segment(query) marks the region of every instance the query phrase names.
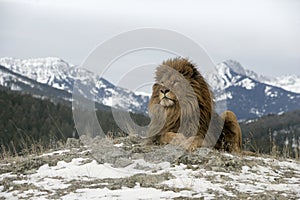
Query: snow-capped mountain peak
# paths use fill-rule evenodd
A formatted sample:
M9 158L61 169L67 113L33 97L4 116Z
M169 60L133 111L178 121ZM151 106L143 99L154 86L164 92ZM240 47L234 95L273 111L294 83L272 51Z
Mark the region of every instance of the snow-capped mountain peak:
M149 97L136 94L130 91L115 86L106 80L101 78L89 71L71 64L59 58L52 57L32 59L26 59L26 60L4 57L6 58L0 58L0 65L4 67L6 75L1 75L1 68L0 71L0 84L7 87L7 86L13 89L22 90L23 86L29 84L28 81L16 76L23 76L40 84L44 84L53 88L69 93L68 97L64 97L71 101L73 90L73 86L75 82L85 85L95 87L91 90L81 91L81 95L86 98L93 98L94 101L109 106L134 112L147 113L147 104ZM34 83L30 83L29 89L35 87ZM18 85L19 82L22 82L22 86Z
M240 63L234 60L227 60L223 62L223 64L230 68L233 71L238 74L244 75L248 75L246 73L246 71Z
M259 117L263 116L263 115L272 113L274 114L300 108L300 86L300 80L295 76L287 76L279 78L270 78L262 76L250 70L245 69L239 62L230 60L217 64L217 67L216 73L207 74L203 74L213 90L214 91L215 101L221 105L227 105L227 109L233 110L238 115L239 119L243 119Z
M0 63L6 67L12 70L26 69L32 68L36 69L37 68L42 67L45 69L49 68L50 69L54 69L58 68L62 69L66 69L70 67L73 67L74 65L67 62L59 58L55 57L38 58L28 59L20 59L8 57L3 57L5 58L0 58Z
M58 89L64 89L64 85L61 83L68 80L68 73L65 73L70 70L70 68L74 66L59 58L51 57L44 58L28 59L19 59L4 57L6 58L0 58L0 64L15 73L20 74L36 81L43 84L46 84Z
M232 60L227 60L217 65L217 70L220 76L221 75L227 74L230 78L230 71L232 71L236 73L237 74L247 76L256 81L271 85L273 86L280 87L288 91L296 93L300 93L300 76L298 75L285 75L277 77L268 76L260 75L255 72L251 70L245 69L239 62ZM228 86L228 83L224 85Z

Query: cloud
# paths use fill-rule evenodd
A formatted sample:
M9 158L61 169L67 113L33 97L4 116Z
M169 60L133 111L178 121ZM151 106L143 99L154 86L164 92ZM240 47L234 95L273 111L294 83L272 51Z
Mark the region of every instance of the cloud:
M300 2L295 0L268 0L264 1L248 0L241 2L237 0L221 1L216 0L206 1L202 0L198 1L167 0L163 1L155 0L150 1L136 0L113 0L109 1L81 0L74 1L68 0L11 0L6 0L1 2L0 20L2 27L0 31L0 39L2 46L0 50L0 56L11 56L23 58L32 57L57 56L66 59L75 64L79 64L96 45L118 33L141 27L151 27L171 29L191 37L206 49L216 63L228 59L236 59L246 66L255 70L260 73L272 73L276 75L284 73L299 73L300 57L300 16L299 12ZM278 70L269 70L273 68Z

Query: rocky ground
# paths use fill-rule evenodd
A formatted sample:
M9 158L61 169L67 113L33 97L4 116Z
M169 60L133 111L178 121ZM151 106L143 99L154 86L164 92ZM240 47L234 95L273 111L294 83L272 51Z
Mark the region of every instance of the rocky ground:
M129 137L110 139L81 137L81 142L73 139L67 141L66 148L37 156L11 157L0 161L0 199L125 199L300 199L300 161L276 158L264 155L251 156L235 155L204 148L199 149L192 153L188 153L179 148L170 145L162 146L144 146L139 138Z

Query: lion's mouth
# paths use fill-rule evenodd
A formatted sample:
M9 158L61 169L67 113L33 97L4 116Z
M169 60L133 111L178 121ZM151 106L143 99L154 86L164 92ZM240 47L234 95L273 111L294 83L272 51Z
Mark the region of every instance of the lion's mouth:
M174 104L174 100L166 96L164 96L160 101L160 105L167 107L173 106Z
M161 99L165 99L173 101L172 99L166 96L165 96Z

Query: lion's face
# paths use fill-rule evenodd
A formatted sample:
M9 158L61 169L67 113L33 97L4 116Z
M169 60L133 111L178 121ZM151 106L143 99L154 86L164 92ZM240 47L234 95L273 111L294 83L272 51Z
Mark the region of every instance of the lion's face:
M154 91L159 93L158 94L159 103L161 106L168 107L174 106L175 102L177 101L176 96L171 90L164 86L157 84L156 84L153 86L157 88L154 89Z
M159 104L164 107L167 108L175 107L176 103L178 105L188 100L187 99L186 97L190 94L190 96L194 95L196 100L196 96L190 82L189 77L184 76L184 74L178 70L175 69L166 65L161 65L163 66L158 67L156 73L156 82L153 87L153 91L152 95L153 99L156 99L155 103Z

